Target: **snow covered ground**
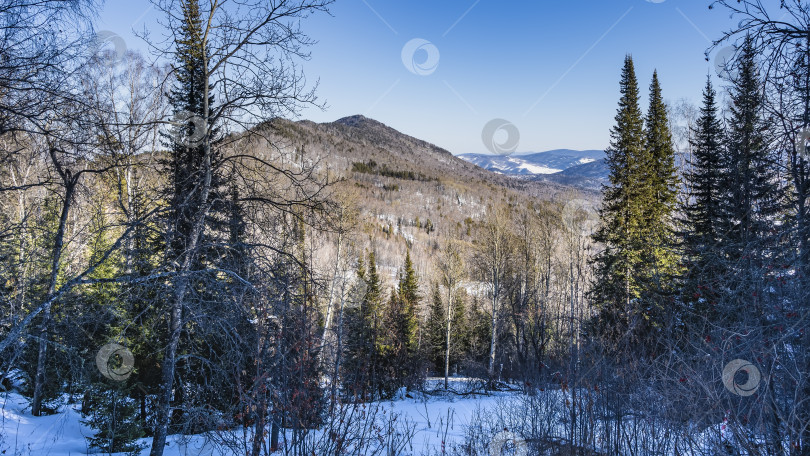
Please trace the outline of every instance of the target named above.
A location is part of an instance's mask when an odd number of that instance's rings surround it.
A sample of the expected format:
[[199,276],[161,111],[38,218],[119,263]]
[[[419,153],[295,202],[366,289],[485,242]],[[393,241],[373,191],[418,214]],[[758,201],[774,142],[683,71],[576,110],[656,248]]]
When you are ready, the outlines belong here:
[[[0,454],[20,456],[35,455],[66,456],[97,452],[89,448],[86,438],[95,432],[83,423],[79,403],[63,406],[56,415],[37,417],[31,415],[28,400],[16,393],[2,393],[0,397],[2,420],[0,424]],[[415,432],[407,453],[418,455],[439,453],[444,444],[448,449],[453,443],[460,444],[463,440],[466,427],[477,413],[486,413],[487,408],[495,406],[496,402],[508,397],[511,393],[499,393],[489,396],[448,394],[440,396],[417,394],[400,395],[392,401],[387,401],[380,404],[386,412],[400,414],[401,422]],[[178,436],[169,436],[165,456],[200,456],[215,455],[230,456],[236,454],[212,443],[206,436],[192,436],[185,438]],[[462,394],[470,379],[454,379],[453,386]],[[141,443],[148,447],[140,453],[148,456],[151,439],[143,439]],[[428,387],[437,386],[441,382],[437,379],[428,382]]]
[[30,412],[30,406],[26,399],[16,393],[0,394],[2,420],[0,430],[0,453],[16,455],[72,455],[89,453],[85,436],[92,435],[93,430],[81,424],[81,416],[76,405],[63,407],[58,414],[40,417],[33,417]]
[[[506,432],[500,432],[493,437],[488,431],[481,432],[481,419],[517,428],[528,411],[519,404],[527,397],[511,392],[498,392],[486,395],[470,394],[481,382],[475,379],[457,378],[451,384],[452,393],[437,393],[443,385],[442,379],[429,379],[425,388],[433,394],[399,392],[393,400],[373,404],[364,410],[372,410],[377,406],[371,439],[386,439],[395,434],[400,442],[409,441],[397,454],[420,456],[452,453],[452,449],[467,442],[471,435],[480,435],[477,444],[486,448],[491,455],[501,453],[496,443],[500,435],[520,436]],[[31,415],[28,400],[16,393],[0,393],[0,455],[44,455],[63,456],[100,452],[89,448],[86,437],[94,435],[94,430],[83,424],[78,403],[63,406],[56,415],[37,417]],[[238,429],[213,435],[169,436],[164,454],[168,456],[236,456],[244,453],[221,444],[224,439],[230,439],[230,443],[238,442],[240,438],[249,440],[249,432]],[[569,396],[561,390],[545,390],[544,398],[534,403],[540,411],[539,420],[532,425],[534,430],[545,430],[547,436],[564,435],[564,416]],[[725,421],[697,432],[689,438],[689,450],[665,450],[662,454],[712,455],[718,447],[710,442],[735,440],[727,433]],[[139,443],[143,445],[141,456],[148,456],[151,439],[142,439]],[[310,433],[312,440],[317,441],[327,434],[317,430]],[[596,423],[597,442],[601,442],[602,424]],[[396,427],[389,428],[392,416],[396,416]],[[588,393],[580,391],[582,398]],[[410,435],[409,439],[400,435]]]

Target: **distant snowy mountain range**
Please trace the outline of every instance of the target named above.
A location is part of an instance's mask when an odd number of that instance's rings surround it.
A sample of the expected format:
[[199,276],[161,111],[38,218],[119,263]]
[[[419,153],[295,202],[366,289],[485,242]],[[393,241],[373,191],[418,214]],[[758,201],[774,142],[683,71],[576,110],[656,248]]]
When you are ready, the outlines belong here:
[[457,156],[476,165],[488,170],[504,174],[555,174],[573,167],[590,163],[604,159],[604,151],[596,150],[579,151],[566,149],[558,149],[543,152],[519,154],[505,156],[486,154],[461,154]]
[[506,156],[483,154],[460,154],[458,157],[487,170],[501,174],[509,175],[588,188],[597,189],[608,179],[609,171],[604,161],[605,153],[601,150],[586,150],[582,151],[566,149],[558,149],[542,152],[518,154]]

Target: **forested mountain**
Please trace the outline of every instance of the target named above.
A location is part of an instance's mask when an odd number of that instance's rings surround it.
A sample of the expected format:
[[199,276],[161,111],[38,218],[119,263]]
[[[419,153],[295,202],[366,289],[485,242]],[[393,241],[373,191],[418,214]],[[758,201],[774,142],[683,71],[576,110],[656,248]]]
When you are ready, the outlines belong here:
[[401,133],[377,121],[359,115],[340,119],[334,122],[318,124],[308,121],[272,120],[257,127],[263,136],[270,138],[285,153],[295,154],[318,170],[345,179],[340,185],[341,191],[350,192],[361,215],[365,242],[377,252],[377,261],[387,277],[393,277],[407,250],[412,248],[414,261],[421,275],[430,275],[432,252],[445,237],[472,242],[475,238],[473,227],[487,218],[488,212],[499,206],[529,207],[535,205],[545,205],[559,212],[566,201],[577,197],[595,199],[595,194],[560,184],[520,180],[483,170],[431,144]]
[[[427,177],[437,179],[442,177],[474,184],[496,185],[517,190],[528,195],[548,200],[571,189],[557,185],[544,185],[512,180],[494,173],[488,173],[445,150],[421,140],[404,134],[375,120],[357,115],[339,119],[333,122],[318,124],[308,121],[293,122],[282,119],[275,119],[269,123],[274,126],[274,133],[292,145],[301,142],[309,160],[322,161],[336,170],[365,171],[384,177],[398,177],[413,178]],[[360,164],[375,161],[377,170],[367,169]],[[573,159],[557,157],[558,160],[569,161]],[[383,171],[384,166],[389,167],[388,171]]]

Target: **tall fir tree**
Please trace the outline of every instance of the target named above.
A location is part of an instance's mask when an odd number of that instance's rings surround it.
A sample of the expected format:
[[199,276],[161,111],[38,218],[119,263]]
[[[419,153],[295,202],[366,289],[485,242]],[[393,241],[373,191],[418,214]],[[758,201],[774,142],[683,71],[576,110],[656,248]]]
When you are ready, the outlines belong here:
[[345,394],[363,399],[370,399],[379,393],[380,347],[382,343],[381,331],[382,289],[381,281],[376,268],[376,258],[374,252],[368,252],[367,261],[362,258],[358,258],[357,275],[357,282],[352,291],[352,302],[346,313],[346,341],[344,346],[343,376]]
[[405,261],[400,276],[397,293],[402,303],[400,311],[397,317],[396,331],[405,351],[404,356],[406,377],[412,377],[417,373],[418,355],[418,325],[417,312],[421,299],[419,291],[418,277],[414,269],[409,250],[407,251]]
[[724,172],[722,185],[724,189],[720,206],[722,213],[720,231],[722,242],[717,246],[729,268],[723,280],[728,292],[729,302],[743,303],[751,300],[760,301],[764,294],[768,262],[773,262],[778,255],[774,225],[780,213],[781,204],[776,172],[776,162],[768,147],[766,136],[767,125],[764,119],[764,104],[762,84],[759,77],[752,37],[747,37],[744,42],[739,57],[735,63],[737,75],[731,88]]
[[655,336],[664,326],[674,300],[673,280],[677,277],[679,266],[673,220],[676,207],[678,179],[674,161],[674,149],[657,73],[654,73],[650,89],[650,103],[645,125],[639,106],[639,92],[632,57],[626,56],[620,86],[621,96],[609,147],[606,151],[611,184],[603,189],[604,199],[600,215],[601,223],[593,238],[605,248],[594,257],[595,279],[589,295],[598,312],[592,327],[613,350],[637,353],[653,353]]
[[360,334],[370,334],[370,345],[366,335],[365,342],[370,349],[370,364],[371,373],[368,384],[372,392],[378,397],[389,397],[399,388],[405,386],[413,386],[418,379],[419,364],[418,353],[418,322],[416,316],[416,309],[421,299],[418,290],[418,280],[408,252],[397,288],[392,288],[387,302],[383,303],[382,296],[382,284],[376,269],[376,260],[373,254],[369,254],[368,263],[368,275],[365,279],[366,296],[361,303],[360,310],[363,318],[354,317],[355,321],[365,321],[364,328],[360,329]]
[[431,299],[424,328],[425,340],[423,352],[431,371],[436,374],[443,372],[445,360],[446,328],[446,313],[438,284],[434,283],[431,288]]
[[662,330],[674,307],[675,281],[680,274],[680,257],[678,253],[675,229],[675,217],[677,206],[677,195],[680,182],[675,162],[675,153],[667,113],[657,72],[655,71],[650,85],[649,106],[645,122],[645,157],[647,161],[639,167],[640,174],[645,175],[642,223],[647,224],[642,229],[642,236],[648,241],[644,245],[641,261],[645,284],[643,288],[641,308],[645,326],[656,332]]
[[683,204],[682,234],[685,267],[681,301],[689,304],[689,312],[695,312],[696,316],[706,315],[717,301],[722,283],[724,263],[718,254],[717,247],[722,240],[721,234],[722,218],[722,196],[726,191],[724,184],[724,135],[723,126],[719,117],[715,91],[711,83],[711,79],[708,75],[703,94],[703,104],[694,130],[692,143],[693,151],[689,171],[684,175],[691,192]]
[[383,386],[382,391],[388,396],[403,386],[409,388],[415,386],[420,368],[420,363],[418,349],[418,323],[416,315],[416,310],[421,299],[418,289],[418,279],[410,257],[410,252],[407,252],[403,268],[400,272],[398,285],[391,292],[383,313],[382,320],[384,336],[378,346],[381,364],[379,380]]
[[488,352],[492,331],[491,319],[487,312],[483,307],[477,296],[472,298],[469,308],[468,329],[465,334],[464,343],[465,341],[464,351],[471,364],[481,366],[474,375],[485,375],[487,371],[486,367],[488,359]]
[[643,207],[646,157],[644,127],[642,115],[639,105],[639,91],[632,58],[629,54],[625,59],[620,84],[621,97],[615,118],[616,124],[612,129],[610,147],[606,150],[607,162],[610,172],[609,185],[603,189],[603,204],[599,214],[601,222],[593,238],[605,248],[594,257],[595,278],[590,293],[591,304],[597,309],[597,316],[593,328],[602,339],[614,346],[622,341],[625,346],[635,342],[635,335],[630,333],[637,327],[637,312],[634,308],[641,293],[641,282],[638,272],[641,266],[643,245],[644,211]]
[[[168,136],[171,153],[167,166],[171,182],[168,190],[169,212],[168,252],[170,261],[181,262],[180,257],[189,254],[194,235],[202,238],[211,237],[218,231],[227,232],[227,227],[222,225],[226,219],[228,198],[224,180],[219,167],[218,149],[211,145],[217,132],[212,115],[214,100],[208,89],[208,48],[203,36],[201,11],[197,0],[184,0],[182,9],[184,16],[183,26],[176,44],[175,59],[176,83],[168,97],[174,111],[175,126]],[[195,235],[195,224],[200,216],[205,218],[205,231]],[[200,263],[205,256],[216,257],[216,254],[198,254]],[[200,239],[196,244],[215,245]]]
[[377,384],[377,391],[380,397],[391,397],[404,383],[404,379],[407,373],[407,348],[406,341],[403,336],[402,319],[404,303],[396,289],[392,287],[387,300],[381,308],[376,348],[378,360],[375,379]]

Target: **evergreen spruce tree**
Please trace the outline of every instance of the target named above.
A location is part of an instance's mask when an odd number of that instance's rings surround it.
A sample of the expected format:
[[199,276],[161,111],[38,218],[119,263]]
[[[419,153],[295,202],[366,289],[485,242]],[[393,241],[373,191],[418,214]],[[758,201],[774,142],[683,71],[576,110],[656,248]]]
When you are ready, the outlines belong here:
[[605,188],[600,226],[593,238],[605,247],[594,259],[595,281],[589,295],[599,314],[592,327],[612,349],[627,353],[653,353],[657,334],[664,326],[674,300],[674,280],[680,272],[674,230],[674,218],[678,181],[671,135],[658,77],[654,72],[650,90],[650,103],[645,126],[639,106],[639,92],[632,57],[626,56],[620,86],[622,95],[611,136],[611,144],[606,152],[610,173],[610,185]]
[[90,384],[86,392],[85,398],[82,402],[82,414],[85,418],[82,422],[87,425],[92,426],[97,432],[87,438],[90,448],[95,448],[108,454],[117,453],[126,453],[130,455],[138,455],[145,447],[136,441],[144,436],[144,431],[138,419],[138,402],[130,397],[133,392],[124,385],[113,385],[103,382]]
[[[139,422],[145,434],[150,435],[153,429],[148,425],[147,397],[159,393],[161,381],[160,368],[160,354],[163,342],[167,339],[165,328],[165,314],[155,311],[155,304],[164,301],[160,296],[168,291],[164,287],[153,282],[134,281],[122,284],[122,292],[126,310],[127,328],[130,332],[137,328],[137,333],[128,337],[128,349],[133,353],[135,365],[130,381],[139,404]],[[159,226],[153,222],[148,224],[135,222],[130,239],[123,252],[124,272],[131,277],[146,277],[161,263],[161,256],[164,252]],[[134,169],[130,186],[131,195],[130,220],[141,221],[148,210],[148,204],[139,183],[137,170]]]
[[343,368],[344,388],[346,394],[363,399],[373,398],[379,391],[379,349],[382,342],[381,334],[380,315],[382,308],[382,295],[381,282],[376,269],[376,259],[373,252],[369,252],[367,261],[358,258],[357,275],[357,282],[352,291],[352,302],[346,313],[346,342],[344,346]]
[[593,328],[600,337],[614,348],[620,343],[625,346],[637,343],[639,321],[638,300],[642,291],[641,273],[644,247],[645,210],[644,205],[647,195],[645,187],[648,160],[645,145],[644,125],[639,104],[639,91],[632,58],[628,55],[625,59],[620,85],[621,96],[615,120],[616,124],[611,131],[611,143],[606,152],[610,176],[609,185],[603,189],[604,198],[600,214],[601,224],[592,238],[605,247],[594,259],[595,278],[590,293],[591,302],[598,312]]
[[[442,294],[438,284],[433,284],[431,293],[432,297],[428,310],[428,316],[425,326],[425,331],[427,340],[424,352],[424,356],[432,372],[437,375],[443,375],[445,370],[447,338],[447,320],[446,316],[447,306],[442,300]],[[481,324],[473,317],[468,317],[467,308],[465,304],[466,296],[463,288],[458,290],[454,298],[454,302],[451,308],[453,313],[450,340],[450,369],[458,368],[460,364],[473,358],[469,352],[471,340],[475,331],[472,324]]]
[[397,292],[398,297],[401,302],[400,308],[396,318],[396,336],[403,349],[403,353],[399,358],[403,360],[402,371],[403,379],[408,387],[412,385],[418,372],[418,328],[417,311],[421,298],[418,288],[418,278],[413,266],[410,255],[410,251],[407,251],[404,266],[401,272]]
[[693,154],[690,170],[685,176],[691,192],[682,209],[684,215],[682,237],[686,267],[683,284],[681,301],[691,304],[690,309],[698,315],[707,315],[712,306],[716,304],[721,289],[724,264],[717,252],[717,247],[723,240],[721,235],[722,217],[722,198],[727,190],[724,186],[724,136],[723,127],[718,115],[716,93],[711,84],[711,78],[707,76],[707,80],[703,95],[703,102],[694,132],[694,138],[692,142]]
[[454,296],[454,302],[452,308],[452,325],[450,333],[450,353],[449,362],[450,366],[449,370],[452,372],[455,366],[457,371],[460,365],[465,361],[465,352],[469,343],[469,322],[467,317],[466,294],[465,289],[460,288]]
[[478,371],[471,371],[472,375],[485,376],[487,372],[488,353],[492,330],[491,319],[487,312],[483,309],[481,303],[477,297],[474,297],[470,305],[467,335],[464,339],[466,343],[464,350],[464,357],[468,359],[475,365],[480,366]]
[[[174,109],[175,127],[168,137],[171,155],[167,165],[171,183],[167,190],[170,210],[168,252],[170,261],[181,262],[178,257],[195,253],[200,258],[194,263],[201,263],[206,256],[215,257],[215,252],[190,253],[195,224],[200,216],[205,216],[205,231],[196,235],[202,238],[211,238],[217,231],[228,232],[222,221],[226,219],[228,198],[225,194],[225,182],[217,165],[219,161],[218,149],[211,146],[217,132],[211,114],[214,100],[212,95],[207,95],[207,70],[208,50],[202,35],[202,20],[198,0],[183,0],[184,23],[177,42],[175,72],[177,81],[169,96],[169,100]],[[204,245],[208,251],[213,242],[201,239],[195,244]]]
[[381,310],[376,348],[378,361],[376,373],[377,390],[380,397],[391,397],[400,387],[404,386],[404,379],[406,375],[407,357],[407,347],[402,330],[403,323],[402,319],[404,304],[396,289],[392,287],[388,299]]
[[[719,229],[722,241],[718,248],[729,268],[723,280],[729,300],[737,306],[743,303],[754,304],[751,300],[760,301],[766,288],[768,262],[778,257],[774,224],[780,213],[780,200],[775,169],[776,163],[768,148],[765,136],[767,126],[763,118],[763,95],[756,62],[756,54],[751,37],[747,37],[743,44],[739,60],[735,62],[737,73],[730,95],[725,172],[722,184],[724,190],[720,206],[722,214]],[[755,307],[762,308],[759,301]]]
[[679,182],[678,173],[675,163],[675,153],[667,113],[667,108],[664,102],[657,72],[653,76],[650,88],[650,101],[648,113],[645,120],[646,149],[648,175],[647,185],[650,202],[645,205],[649,233],[654,244],[660,246],[664,251],[655,253],[658,268],[664,270],[671,269],[676,260],[671,246],[673,239],[673,217],[676,207]]
[[377,373],[378,391],[385,396],[389,396],[402,387],[413,387],[418,379],[419,366],[418,349],[418,322],[416,316],[416,309],[421,298],[418,289],[418,279],[408,252],[400,274],[398,286],[392,289],[384,309],[382,309],[377,341],[377,348],[379,363]]
[[645,121],[645,157],[647,161],[640,166],[639,171],[644,177],[642,224],[646,224],[642,229],[642,238],[647,241],[643,246],[641,261],[644,284],[640,308],[643,318],[643,324],[652,332],[661,331],[672,312],[675,302],[675,281],[680,275],[680,257],[678,253],[675,229],[675,216],[677,205],[677,194],[680,183],[675,162],[675,153],[667,113],[658,77],[657,70],[653,75],[650,87],[650,96],[648,112]]
[[444,365],[446,338],[446,321],[445,310],[438,284],[434,283],[432,286],[432,297],[428,312],[428,316],[424,329],[426,341],[424,351],[424,355],[429,364],[431,371],[435,374],[443,373]]

